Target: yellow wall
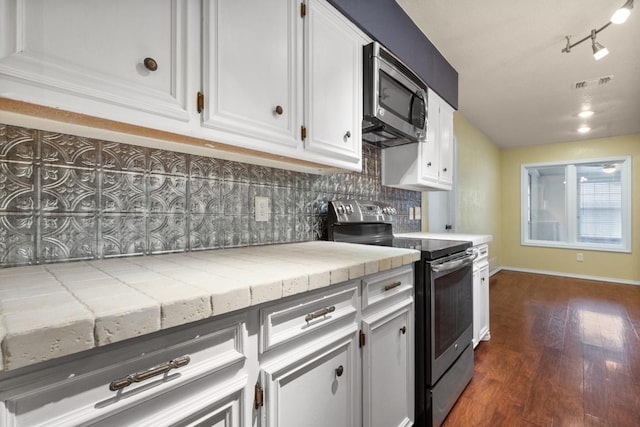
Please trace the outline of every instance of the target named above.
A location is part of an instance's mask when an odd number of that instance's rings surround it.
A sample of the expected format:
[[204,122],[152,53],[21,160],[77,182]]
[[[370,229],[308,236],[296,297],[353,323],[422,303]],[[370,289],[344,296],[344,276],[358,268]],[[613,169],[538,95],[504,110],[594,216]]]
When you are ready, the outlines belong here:
[[[502,249],[500,261],[502,266],[507,267],[572,274],[639,282],[640,278],[640,134],[620,137],[509,149],[501,149],[501,170],[500,174],[502,201]],[[632,156],[632,253],[621,253],[521,246],[520,199],[520,176],[522,164],[542,162],[588,159],[615,156]],[[584,262],[576,262],[576,252],[583,252]]]
[[[457,198],[457,233],[486,234],[493,235],[493,240],[489,245],[491,269],[501,266],[501,213],[499,208],[501,204],[500,185],[500,151],[489,139],[457,112],[454,115],[454,133],[457,139],[457,162],[456,166]],[[423,202],[428,198],[423,194]]]
[[[508,149],[500,149],[460,114],[454,113],[454,130],[457,140],[457,231],[461,233],[490,234],[494,236],[490,246],[491,269],[502,267],[618,280],[640,283],[640,134],[611,138]],[[544,162],[577,160],[618,156],[632,156],[632,253],[626,253],[521,246],[520,211],[520,169],[522,164]],[[428,229],[426,195],[423,195],[423,230]],[[576,262],[576,252],[583,252],[584,262]]]

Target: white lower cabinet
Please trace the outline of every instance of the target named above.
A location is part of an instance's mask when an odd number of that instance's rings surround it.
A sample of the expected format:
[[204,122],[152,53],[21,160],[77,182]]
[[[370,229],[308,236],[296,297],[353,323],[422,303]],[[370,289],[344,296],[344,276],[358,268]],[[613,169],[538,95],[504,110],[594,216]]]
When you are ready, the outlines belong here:
[[363,398],[363,426],[377,427],[398,426],[412,426],[414,413],[413,396],[414,392],[413,361],[413,308],[410,300],[397,308],[389,309],[363,320],[363,331],[369,337],[367,345],[363,349],[363,388],[365,392]]
[[414,414],[414,327],[413,268],[402,268],[391,272],[382,273],[363,280],[363,309],[362,330],[366,338],[366,342],[362,349],[363,371],[363,427],[413,426]]
[[350,334],[334,340],[322,340],[326,345],[295,351],[264,366],[262,372],[265,397],[264,426],[272,427],[297,427],[303,425],[307,427],[349,427],[359,425],[360,389],[358,334],[355,328]]
[[473,342],[474,348],[478,345],[481,340],[490,340],[489,299],[489,274],[488,251],[488,245],[484,244],[474,248],[478,251],[478,256],[474,262],[473,269],[473,309],[474,313],[473,320]]
[[43,368],[37,367],[0,379],[0,426],[61,426],[94,425],[105,426],[128,425],[153,426],[198,424],[198,420],[211,420],[208,425],[245,426],[250,418],[245,415],[244,397],[251,386],[248,373],[246,320],[248,312],[211,322],[200,322],[194,326],[177,328],[172,331],[113,345],[84,354],[70,357],[61,362],[53,360]]
[[[314,427],[379,427],[412,426],[414,418],[414,330],[413,269],[411,265],[364,277],[363,281],[352,281],[338,288],[296,298],[291,301],[277,303],[262,310],[261,343],[273,342],[270,336],[286,336],[290,339],[277,347],[263,345],[261,380],[264,397],[263,427],[303,426]],[[354,300],[353,295],[357,288],[361,297]],[[303,323],[295,319],[308,319]]]
[[0,374],[0,427],[41,426],[127,426],[306,427],[409,426],[413,423],[414,402],[413,375],[414,370],[413,323],[413,267],[409,265],[233,313],[118,343],[79,354]]

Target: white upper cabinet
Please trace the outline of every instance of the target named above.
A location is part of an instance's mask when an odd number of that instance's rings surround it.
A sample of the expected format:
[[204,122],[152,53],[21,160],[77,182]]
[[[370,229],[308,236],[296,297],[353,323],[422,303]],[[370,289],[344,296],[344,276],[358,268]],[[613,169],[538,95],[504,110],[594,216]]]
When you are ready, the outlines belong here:
[[203,112],[203,126],[222,132],[211,136],[229,140],[258,150],[267,142],[295,148],[301,141],[300,132],[301,90],[301,50],[298,41],[302,38],[300,17],[295,15],[295,2],[279,0],[265,0],[257,2],[250,0],[213,0],[204,2],[203,43],[203,92],[205,96],[205,104]]
[[187,26],[188,2],[179,0],[106,0],[0,0],[0,14],[4,15],[0,48],[0,96],[74,112],[128,123],[139,124],[174,131],[185,131],[192,116],[187,107]]
[[437,143],[438,143],[437,133],[438,125],[432,121],[434,112],[433,114],[430,109],[434,107],[429,103],[429,113],[427,129],[427,138],[419,142],[416,148],[419,152],[418,160],[420,177],[426,182],[437,182],[439,173],[438,152],[439,152]]
[[426,139],[415,143],[388,148],[382,150],[382,173],[383,185],[419,191],[428,190],[451,190],[453,182],[454,154],[453,117],[454,109],[429,88],[428,93],[428,107],[427,116],[428,122]]
[[429,100],[434,102],[438,107],[437,123],[438,131],[438,136],[436,140],[439,148],[438,155],[438,183],[450,189],[453,182],[453,158],[454,146],[453,141],[454,137],[453,130],[453,117],[454,109],[441,98],[429,89]]
[[[199,0],[0,0],[0,97],[84,115],[72,115],[66,128],[59,123],[40,123],[54,131],[78,132],[82,135],[153,146],[159,141],[175,143],[170,149],[199,150],[198,155],[228,155],[235,160],[292,168],[307,167],[310,173],[324,169],[361,170],[362,72],[362,46],[369,41],[355,26],[324,0],[203,1]],[[23,118],[14,117],[14,125],[36,125]],[[118,123],[104,123],[94,118],[134,125],[140,128],[123,127]],[[130,141],[117,132],[142,136]],[[46,110],[50,117],[59,120],[55,110]],[[21,113],[29,115],[33,109],[23,106]]]
[[362,48],[366,41],[358,29],[324,0],[309,0],[305,3],[281,0],[251,1],[247,0],[204,2],[203,91],[204,97],[203,126],[212,131],[203,133],[206,138],[276,154],[351,170],[361,170],[362,72]]
[[306,75],[305,86],[305,121],[307,132],[306,148],[322,156],[339,159],[344,162],[336,164],[359,170],[361,165],[362,87],[362,48],[366,41],[343,16],[323,0],[308,0],[305,25],[305,35],[306,47],[304,59]]

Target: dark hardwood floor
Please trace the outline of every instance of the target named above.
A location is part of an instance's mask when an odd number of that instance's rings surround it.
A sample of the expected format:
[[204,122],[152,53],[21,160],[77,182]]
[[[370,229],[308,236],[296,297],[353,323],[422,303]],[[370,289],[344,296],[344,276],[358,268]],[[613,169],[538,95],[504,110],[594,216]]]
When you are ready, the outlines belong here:
[[492,277],[490,284],[490,302],[491,340],[480,343],[475,352],[475,375],[445,421],[444,427],[473,426],[606,426],[616,427],[640,426],[640,286],[617,284],[514,272],[502,271]]

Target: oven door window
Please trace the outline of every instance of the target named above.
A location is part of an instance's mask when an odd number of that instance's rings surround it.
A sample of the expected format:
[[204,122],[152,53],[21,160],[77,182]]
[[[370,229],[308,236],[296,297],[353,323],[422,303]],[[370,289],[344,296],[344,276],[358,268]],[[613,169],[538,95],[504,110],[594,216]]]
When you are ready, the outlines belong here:
[[434,359],[440,357],[472,323],[473,298],[472,287],[472,270],[470,265],[436,278],[433,289],[434,295],[434,344]]

